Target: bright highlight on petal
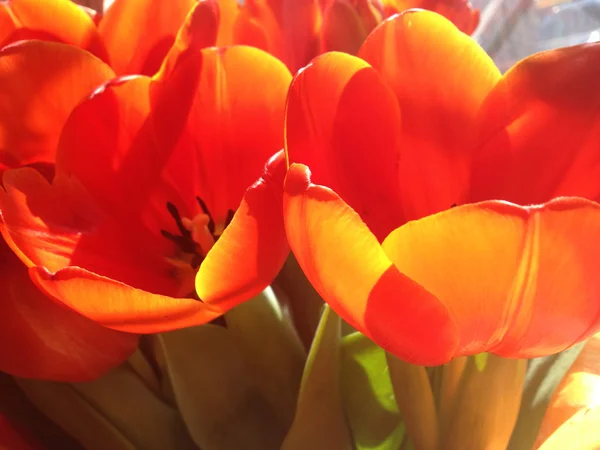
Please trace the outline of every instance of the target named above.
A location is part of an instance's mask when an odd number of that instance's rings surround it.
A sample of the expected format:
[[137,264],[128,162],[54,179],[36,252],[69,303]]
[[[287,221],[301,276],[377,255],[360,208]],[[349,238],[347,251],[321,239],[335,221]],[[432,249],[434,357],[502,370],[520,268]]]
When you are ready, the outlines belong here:
[[331,190],[311,183],[309,178],[310,174],[305,166],[296,164],[291,167],[286,178],[284,198],[284,218],[289,244],[304,272],[320,294],[346,321],[373,339],[380,345],[403,359],[417,364],[434,365],[446,362],[453,356],[458,340],[458,331],[446,307],[422,287],[398,271],[383,251],[378,241],[356,213]]
[[89,95],[101,84],[114,77],[114,72],[105,64],[86,51],[69,45],[39,41],[24,41],[5,48],[0,53],[0,168],[16,167],[37,162],[53,162],[60,133],[68,116],[76,105]]

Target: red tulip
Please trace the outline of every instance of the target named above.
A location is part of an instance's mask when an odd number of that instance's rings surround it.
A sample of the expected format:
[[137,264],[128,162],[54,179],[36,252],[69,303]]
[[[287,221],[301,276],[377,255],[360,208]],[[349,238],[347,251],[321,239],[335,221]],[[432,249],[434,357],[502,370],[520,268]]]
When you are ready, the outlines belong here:
[[[114,345],[94,368],[126,358],[107,336],[101,346],[91,334],[98,328],[115,337],[122,334],[104,327],[134,333],[150,333],[208,322],[266,287],[279,270],[288,253],[282,222],[281,195],[285,163],[281,152],[270,160],[264,175],[258,179],[267,160],[283,146],[283,109],[291,75],[285,66],[275,58],[252,47],[204,48],[216,30],[197,26],[210,16],[193,12],[156,77],[122,77],[106,83],[73,110],[61,131],[57,152],[55,174],[51,182],[33,166],[5,170],[0,201],[4,239],[24,264],[37,287],[57,303],[40,295],[28,301],[38,310],[69,317],[55,322],[97,348]],[[60,60],[66,54],[86,52],[64,44],[30,41],[6,49],[28,69],[39,61]],[[30,340],[40,339],[39,330],[23,328],[22,324],[33,320],[29,311],[15,311],[9,330],[19,337],[3,340],[12,344],[22,338],[22,360],[33,360]],[[13,368],[15,349],[3,348],[0,369],[20,375],[49,377],[33,367],[53,355],[44,354],[30,366]],[[64,67],[88,74],[97,62],[80,58],[77,65],[64,63]],[[25,271],[11,261],[10,281],[27,286]],[[58,85],[54,93],[59,104],[62,95],[70,95],[65,85]],[[33,135],[35,128],[28,121],[22,124],[23,133]],[[63,342],[55,342],[54,352],[63,352]],[[9,306],[14,309],[22,294],[17,295]],[[136,336],[127,334],[127,343],[135,342]],[[97,328],[85,331],[88,321]],[[58,360],[47,368],[56,371]],[[82,355],[95,355],[84,347]],[[22,70],[23,79],[30,71]]]
[[118,75],[135,74],[153,75],[160,67],[189,11],[197,4],[198,0],[175,0],[163,1],[143,0],[133,2],[129,0],[115,0],[97,23],[87,10],[68,0],[54,0],[41,3],[37,0],[10,0],[0,4],[0,48],[18,40],[29,39],[39,39],[64,43],[76,46],[89,51],[110,65]]
[[600,144],[597,83],[600,73],[600,45],[584,45],[533,56],[518,64],[503,77],[481,48],[442,16],[426,11],[408,11],[384,23],[370,35],[356,57],[334,52],[317,58],[293,80],[286,112],[286,154],[291,165],[285,183],[284,212],[288,241],[304,272],[326,301],[348,322],[402,359],[421,365],[439,365],[456,356],[488,352],[509,357],[528,358],[556,353],[600,330],[600,287],[595,273],[600,269],[596,237],[600,230],[598,151]]

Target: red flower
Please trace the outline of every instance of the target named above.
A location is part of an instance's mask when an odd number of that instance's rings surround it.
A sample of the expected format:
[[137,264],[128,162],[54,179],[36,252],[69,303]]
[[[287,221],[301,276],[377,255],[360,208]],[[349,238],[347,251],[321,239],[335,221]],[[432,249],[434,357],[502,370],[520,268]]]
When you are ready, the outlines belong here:
[[143,0],[133,2],[129,0],[115,0],[105,14],[95,22],[89,12],[69,0],[54,0],[41,3],[37,0],[9,0],[0,5],[0,48],[18,40],[29,39],[40,39],[70,44],[89,51],[110,65],[118,75],[133,74],[153,75],[159,68],[188,12],[197,4],[197,0],[173,0],[165,1]]
[[[281,267],[288,251],[283,230],[281,200],[285,163],[281,152],[268,163],[269,172],[253,184],[267,160],[283,146],[283,110],[291,75],[282,62],[255,48],[238,46],[202,49],[212,37],[202,25],[207,16],[200,5],[190,16],[158,75],[152,78],[143,76],[119,78],[103,85],[96,93],[73,110],[62,130],[56,158],[56,173],[51,183],[35,168],[20,168],[4,171],[0,206],[3,222],[2,234],[11,249],[29,269],[30,278],[65,311],[81,314],[99,325],[133,333],[150,333],[208,322],[239,303],[254,296],[268,285]],[[64,58],[64,54],[78,49],[60,44],[34,41],[7,48],[29,67],[33,66],[32,57],[45,61]],[[14,332],[19,335],[21,327],[14,323]],[[10,356],[10,349],[1,349]]]
[[[356,57],[332,52],[316,59],[293,80],[286,113],[286,152],[291,165],[286,180],[284,200],[285,225],[290,246],[309,279],[328,303],[351,324],[406,361],[427,365],[441,364],[455,356],[487,352],[510,357],[534,357],[558,352],[590,336],[600,328],[600,287],[596,273],[600,268],[596,238],[600,230],[600,182],[598,176],[600,140],[597,81],[600,75],[600,45],[589,45],[558,50],[527,58],[502,77],[490,59],[476,43],[441,16],[427,11],[409,11],[384,23],[371,34]],[[528,206],[487,200],[505,200]]]

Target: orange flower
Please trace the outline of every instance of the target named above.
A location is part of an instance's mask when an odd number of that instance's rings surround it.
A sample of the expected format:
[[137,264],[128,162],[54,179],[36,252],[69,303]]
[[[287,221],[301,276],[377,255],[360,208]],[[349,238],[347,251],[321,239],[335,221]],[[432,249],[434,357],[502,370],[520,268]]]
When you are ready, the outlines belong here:
[[563,450],[567,448],[582,450],[595,450],[600,448],[600,431],[598,427],[598,421],[600,417],[600,335],[595,335],[585,345],[582,351],[557,388],[551,400],[540,428],[536,443],[534,448],[542,450]]
[[[304,272],[325,300],[347,321],[403,360],[424,365],[439,365],[456,356],[490,352],[503,356],[527,358],[556,353],[590,336],[600,328],[600,304],[596,237],[600,230],[598,149],[600,144],[599,95],[594,87],[600,73],[600,45],[585,45],[537,55],[523,61],[502,77],[494,64],[478,45],[443,17],[428,11],[409,11],[384,23],[371,34],[356,57],[339,53],[323,54],[297,75],[291,85],[286,112],[286,152],[291,165],[285,183],[284,214],[288,241]],[[520,206],[495,199],[533,206]]]
[[95,21],[86,9],[80,7],[69,0],[54,0],[41,3],[37,0],[10,0],[0,4],[0,48],[10,43],[25,39],[40,39],[70,44],[87,50],[109,64],[118,75],[131,74],[153,75],[160,67],[164,57],[173,43],[178,30],[197,0],[173,0],[165,1],[143,0],[133,2],[129,0],[115,0],[104,16]]
[[[62,131],[56,157],[56,174],[51,184],[34,168],[15,168],[4,173],[0,207],[4,223],[3,234],[12,251],[29,267],[29,274],[40,289],[63,305],[109,328],[135,333],[151,333],[210,321],[231,307],[262,291],[276,274],[288,253],[282,223],[281,192],[285,166],[282,152],[269,161],[269,171],[253,185],[267,160],[282,147],[284,103],[291,75],[281,62],[260,50],[241,46],[205,49],[206,30],[198,26],[206,17],[199,6],[191,15],[157,76],[124,77],[105,84],[72,112]],[[49,59],[61,56],[57,43],[29,42],[15,47],[15,53],[34,46]]]

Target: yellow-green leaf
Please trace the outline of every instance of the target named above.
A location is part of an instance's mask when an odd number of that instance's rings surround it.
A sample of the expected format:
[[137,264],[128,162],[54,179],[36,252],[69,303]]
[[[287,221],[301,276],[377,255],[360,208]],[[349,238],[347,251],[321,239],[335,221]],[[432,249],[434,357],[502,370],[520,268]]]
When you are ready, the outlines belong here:
[[255,383],[267,401],[271,404],[277,415],[283,428],[287,430],[292,425],[306,354],[304,348],[290,321],[283,314],[271,289],[267,289],[255,298],[236,307],[225,315],[228,331],[240,349],[249,370],[248,375],[253,377]]
[[232,335],[226,328],[214,325],[204,325],[168,333],[158,336],[163,348],[167,368],[177,403],[191,435],[197,445],[202,449],[219,450],[279,450],[284,436],[275,412],[255,384]]
[[292,427],[285,439],[282,450],[348,450],[353,448],[352,442],[342,405],[340,382],[340,357],[341,319],[326,305],[309,353],[307,364],[303,375],[297,409]]
[[357,450],[397,450],[403,441],[405,429],[395,399],[384,350],[362,334],[357,332],[346,336],[342,339],[342,351],[341,382],[344,408],[354,439],[354,443]]

